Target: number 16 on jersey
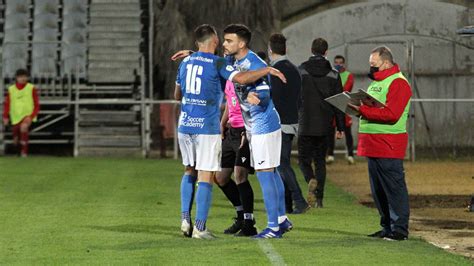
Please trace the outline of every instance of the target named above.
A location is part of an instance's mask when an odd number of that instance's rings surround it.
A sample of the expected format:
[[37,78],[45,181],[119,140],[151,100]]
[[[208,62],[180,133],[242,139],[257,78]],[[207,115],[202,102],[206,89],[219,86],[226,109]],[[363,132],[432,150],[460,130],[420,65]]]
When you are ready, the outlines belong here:
[[190,64],[186,65],[187,72],[186,77],[186,93],[195,94],[200,94],[201,90],[201,80],[200,76],[203,74],[203,67],[199,65],[193,65]]

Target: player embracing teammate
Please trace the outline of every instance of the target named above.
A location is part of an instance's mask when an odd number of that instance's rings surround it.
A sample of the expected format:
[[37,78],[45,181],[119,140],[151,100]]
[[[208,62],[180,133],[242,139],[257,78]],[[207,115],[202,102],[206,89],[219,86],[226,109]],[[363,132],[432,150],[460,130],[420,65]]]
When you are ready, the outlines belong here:
[[[215,51],[219,44],[219,40],[214,27],[205,24],[196,28],[194,35],[199,51],[185,58],[180,64],[176,81],[175,98],[181,101],[181,110],[178,129],[178,140],[185,169],[181,184],[181,230],[187,236],[203,239],[215,238],[206,228],[206,223],[212,196],[212,186],[216,171],[220,171],[221,138],[220,129],[220,101],[222,97],[221,78],[241,84],[250,84],[269,74],[277,76],[284,80],[283,75],[277,70],[270,67],[261,68],[255,71],[239,72],[223,58],[216,56]],[[194,196],[196,180],[198,183],[196,194],[196,218],[193,228],[190,215]]]

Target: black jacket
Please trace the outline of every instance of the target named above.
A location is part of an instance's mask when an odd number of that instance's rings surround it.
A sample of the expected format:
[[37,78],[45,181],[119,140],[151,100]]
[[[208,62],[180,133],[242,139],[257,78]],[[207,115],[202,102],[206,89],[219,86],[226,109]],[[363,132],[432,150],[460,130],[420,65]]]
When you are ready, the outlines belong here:
[[302,104],[299,110],[299,135],[306,136],[319,136],[330,135],[332,131],[332,121],[336,116],[336,124],[338,131],[343,131],[344,125],[344,113],[340,111],[328,103],[324,99],[339,93],[343,92],[342,84],[337,70],[333,69],[329,61],[319,54],[311,57],[299,67],[302,77]]
[[281,120],[281,124],[298,124],[298,111],[301,89],[301,77],[297,67],[288,60],[280,60],[273,67],[279,70],[285,75],[287,82],[285,85],[278,77],[271,76],[271,85],[272,99],[276,109],[279,114]]

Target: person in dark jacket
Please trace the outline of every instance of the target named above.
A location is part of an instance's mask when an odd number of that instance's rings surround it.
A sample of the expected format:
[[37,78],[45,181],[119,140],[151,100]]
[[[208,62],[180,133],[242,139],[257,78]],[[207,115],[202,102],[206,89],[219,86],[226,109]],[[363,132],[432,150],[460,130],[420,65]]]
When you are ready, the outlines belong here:
[[[326,175],[326,165],[325,158],[328,147],[328,140],[331,136],[332,130],[332,122],[335,116],[337,131],[335,137],[339,139],[343,137],[344,121],[344,114],[323,99],[343,92],[342,85],[338,71],[332,68],[331,64],[326,58],[328,47],[327,41],[321,38],[317,38],[312,43],[311,51],[313,55],[299,67],[302,78],[302,104],[299,109],[298,155],[299,163],[300,168],[308,184],[309,193],[307,199],[311,207],[323,207],[323,200]],[[312,164],[314,162],[316,170],[314,170]]]
[[297,214],[303,213],[310,207],[303,196],[294,171],[291,165],[291,151],[293,138],[297,135],[298,127],[298,105],[300,104],[301,82],[301,77],[297,67],[290,62],[286,56],[286,38],[281,34],[277,33],[270,36],[268,54],[271,61],[271,66],[279,70],[285,75],[287,82],[285,83],[271,77],[270,82],[271,86],[272,98],[276,109],[280,116],[282,132],[282,146],[280,160],[280,165],[278,169],[284,182],[285,188],[286,209],[288,213]]

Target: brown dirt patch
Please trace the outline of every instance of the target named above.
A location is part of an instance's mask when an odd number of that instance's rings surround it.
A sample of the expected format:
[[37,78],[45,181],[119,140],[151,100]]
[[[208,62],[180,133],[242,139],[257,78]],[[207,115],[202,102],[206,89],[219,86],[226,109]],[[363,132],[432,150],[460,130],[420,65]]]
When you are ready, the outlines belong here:
[[[466,207],[474,190],[474,162],[432,161],[413,162],[405,162],[406,179],[410,196],[411,217],[410,222],[411,234],[418,236],[439,247],[455,253],[461,254],[470,258],[474,258],[474,213],[466,211]],[[356,196],[360,204],[373,208],[374,204],[371,196],[366,163],[365,159],[359,159],[355,165],[348,165],[341,156],[334,164],[328,166],[328,177],[330,181]]]

